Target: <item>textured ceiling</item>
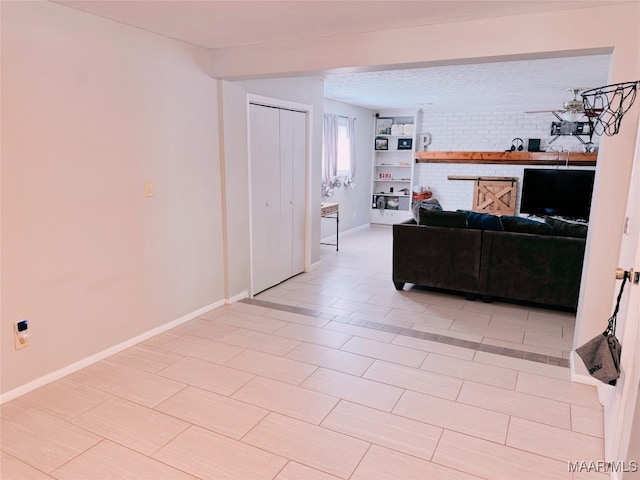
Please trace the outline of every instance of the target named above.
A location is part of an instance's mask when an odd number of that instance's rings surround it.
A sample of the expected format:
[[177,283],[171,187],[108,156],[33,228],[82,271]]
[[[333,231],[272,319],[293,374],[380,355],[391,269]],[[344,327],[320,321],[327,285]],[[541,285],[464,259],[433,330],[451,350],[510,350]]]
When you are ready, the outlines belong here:
[[[637,0],[492,0],[375,0],[288,0],[234,0],[230,1],[208,0],[55,0],[59,4],[209,49],[319,37],[402,27],[456,22],[479,18],[497,17],[575,9]],[[420,103],[433,110],[511,109],[555,109],[572,96],[565,89],[579,87],[593,87],[607,84],[608,56],[577,58],[434,67],[419,69],[333,75],[326,76],[326,95],[331,98],[376,109],[393,108],[417,108]]]
[[379,110],[396,108],[415,109],[420,107],[432,111],[471,111],[475,110],[518,111],[560,109],[565,101],[573,98],[570,88],[593,88],[607,84],[610,56],[606,55],[576,57],[445,66],[400,70],[395,70],[327,76],[325,80],[325,97]]

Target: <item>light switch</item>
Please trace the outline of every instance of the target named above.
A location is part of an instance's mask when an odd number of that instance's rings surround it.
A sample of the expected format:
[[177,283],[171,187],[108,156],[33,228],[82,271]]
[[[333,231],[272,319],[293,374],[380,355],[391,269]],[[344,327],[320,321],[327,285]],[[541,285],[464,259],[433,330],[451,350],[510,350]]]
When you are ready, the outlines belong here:
[[147,199],[148,198],[154,197],[154,186],[152,181],[150,180],[145,180],[144,185],[144,195]]

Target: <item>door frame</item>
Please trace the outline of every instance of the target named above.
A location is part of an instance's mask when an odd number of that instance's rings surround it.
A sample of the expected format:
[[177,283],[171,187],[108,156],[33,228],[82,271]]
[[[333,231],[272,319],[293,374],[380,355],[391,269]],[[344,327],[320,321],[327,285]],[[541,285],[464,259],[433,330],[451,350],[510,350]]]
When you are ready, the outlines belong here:
[[311,182],[312,176],[313,126],[313,106],[276,98],[247,93],[246,99],[247,133],[248,168],[247,183],[247,190],[249,194],[249,251],[250,259],[249,264],[250,274],[249,297],[252,298],[257,293],[254,288],[253,247],[252,199],[251,178],[252,156],[250,139],[251,135],[250,108],[251,104],[296,111],[305,114],[306,126],[305,183],[305,203],[304,266],[304,272],[311,271],[312,229],[312,186]]

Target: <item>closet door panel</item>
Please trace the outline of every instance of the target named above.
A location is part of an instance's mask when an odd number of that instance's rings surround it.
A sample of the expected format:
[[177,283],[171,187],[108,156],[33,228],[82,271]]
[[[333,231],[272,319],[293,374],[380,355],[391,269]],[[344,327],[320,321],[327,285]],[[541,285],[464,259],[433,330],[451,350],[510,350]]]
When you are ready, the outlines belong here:
[[254,105],[250,105],[250,112],[251,198],[252,266],[253,272],[252,292],[257,293],[282,281],[281,275],[279,253],[281,249],[280,240],[281,220],[280,203],[280,193],[281,188],[280,173],[279,109]]
[[292,208],[292,247],[291,251],[292,255],[293,274],[297,274],[304,271],[305,259],[305,228],[306,192],[307,138],[306,113],[301,112],[292,112],[293,121],[292,124],[292,149],[293,153],[292,178],[292,195],[293,199]]
[[281,184],[280,195],[281,217],[282,221],[280,235],[281,276],[284,279],[288,278],[295,274],[293,270],[292,254],[293,244],[293,168],[294,161],[293,152],[293,112],[289,110],[280,110],[280,168]]
[[304,263],[306,176],[306,156],[307,144],[306,117],[305,113],[250,104],[250,132],[251,234],[252,294],[256,294],[304,271]]

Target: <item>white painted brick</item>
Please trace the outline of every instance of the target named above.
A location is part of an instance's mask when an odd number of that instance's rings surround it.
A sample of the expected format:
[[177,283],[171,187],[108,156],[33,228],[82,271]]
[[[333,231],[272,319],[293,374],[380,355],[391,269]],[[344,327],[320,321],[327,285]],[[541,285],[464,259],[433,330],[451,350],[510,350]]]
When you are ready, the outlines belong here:
[[[529,138],[541,138],[544,146],[552,139],[550,135],[551,122],[555,120],[551,114],[526,114],[510,112],[425,112],[419,131],[431,133],[433,141],[428,150],[439,151],[453,151],[457,150],[468,151],[501,151],[509,148],[513,139],[520,136],[525,142]],[[582,145],[577,139],[570,137],[562,137],[553,142],[554,149],[574,151],[582,151]]]

